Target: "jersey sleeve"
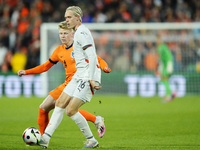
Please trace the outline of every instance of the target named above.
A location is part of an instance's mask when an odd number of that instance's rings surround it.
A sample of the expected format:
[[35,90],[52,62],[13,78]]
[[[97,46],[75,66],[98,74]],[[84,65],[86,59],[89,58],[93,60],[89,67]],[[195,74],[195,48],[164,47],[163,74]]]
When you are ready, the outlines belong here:
[[38,66],[31,69],[25,70],[26,74],[39,74],[45,72],[51,68],[54,64],[52,63],[48,60],[49,61],[47,61],[43,64]]
[[31,69],[25,70],[26,74],[39,74],[47,71],[48,70],[55,64],[59,61],[58,58],[57,53],[58,55],[59,45],[54,51],[50,57],[48,61],[47,61],[43,64]]
[[106,67],[108,67],[107,63],[101,58],[97,55],[97,58],[100,66],[102,70]]
[[92,43],[93,40],[91,36],[89,35],[90,34],[83,31],[81,31],[78,37],[78,42],[80,42],[82,46],[83,51],[84,50],[88,48],[89,47],[91,47],[93,42]]
[[94,48],[92,47],[87,47],[89,48],[85,49],[85,53],[87,56],[89,60],[89,65],[90,75],[89,80],[94,80],[94,76],[96,65],[98,65],[98,62],[96,56],[95,58],[96,55],[94,51]]
[[49,60],[51,63],[55,64],[59,61],[58,54],[60,47],[58,46],[54,51],[50,57]]

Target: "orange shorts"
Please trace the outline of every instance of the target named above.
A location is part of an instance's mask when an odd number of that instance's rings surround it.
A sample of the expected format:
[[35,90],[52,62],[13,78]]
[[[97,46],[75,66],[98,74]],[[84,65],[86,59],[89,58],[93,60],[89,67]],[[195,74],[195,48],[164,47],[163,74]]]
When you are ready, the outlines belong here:
[[50,92],[49,91],[49,95],[50,95],[56,100],[57,100],[66,86],[68,84],[64,83],[62,84],[55,89]]

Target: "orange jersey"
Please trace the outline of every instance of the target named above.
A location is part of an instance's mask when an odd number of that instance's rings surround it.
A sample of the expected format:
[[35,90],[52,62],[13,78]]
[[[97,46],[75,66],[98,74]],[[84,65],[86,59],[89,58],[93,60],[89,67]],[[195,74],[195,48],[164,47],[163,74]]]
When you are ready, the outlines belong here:
[[[73,57],[73,46],[71,46],[67,48],[65,48],[65,45],[60,45],[55,49],[53,53],[50,57],[48,61],[47,61],[43,64],[38,66],[31,69],[25,70],[26,74],[39,74],[47,71],[48,70],[55,64],[59,61],[63,64],[64,68],[65,68],[66,78],[65,82],[59,86],[55,89],[48,93],[56,100],[57,100],[65,87],[69,83],[76,71],[76,67],[74,66],[76,65],[75,61]],[[105,72],[109,73],[111,70],[109,67],[107,71],[105,68],[108,67],[107,63],[97,55],[98,61],[102,70]],[[88,61],[87,59],[86,61]]]
[[76,66],[75,60],[73,54],[73,46],[71,45],[70,47],[66,48],[65,49],[65,45],[61,45],[59,46],[55,49],[53,53],[50,57],[49,61],[54,64],[56,64],[58,61],[62,63],[65,69],[66,79],[67,83],[68,82],[73,78],[71,77],[75,74],[76,70],[75,64]]
[[[69,82],[72,78],[76,71],[76,69],[75,64],[76,66],[75,60],[73,56],[73,46],[71,45],[70,47],[66,48],[65,49],[65,45],[60,45],[54,50],[53,54],[52,54],[47,62],[43,64],[31,69],[25,70],[26,74],[38,74],[46,71],[50,69],[53,65],[57,63],[58,61],[62,63],[65,69],[66,77],[65,83],[68,84]],[[107,63],[97,55],[98,61],[102,70],[104,70],[105,67],[108,67]]]

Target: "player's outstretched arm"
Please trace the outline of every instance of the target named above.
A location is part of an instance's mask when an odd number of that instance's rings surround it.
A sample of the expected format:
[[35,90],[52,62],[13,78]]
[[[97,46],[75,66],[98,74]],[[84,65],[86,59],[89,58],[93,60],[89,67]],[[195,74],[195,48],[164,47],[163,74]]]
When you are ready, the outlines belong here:
[[111,69],[110,69],[105,61],[97,55],[97,58],[101,68],[105,73],[110,73],[111,71]]
[[47,61],[43,64],[38,66],[31,69],[26,70],[22,70],[25,71],[25,74],[24,73],[24,72],[22,73],[24,74],[20,74],[23,72],[20,70],[18,72],[19,77],[21,75],[22,77],[22,75],[34,74],[39,74],[45,72],[51,68],[54,64],[52,63],[48,60],[49,61]]

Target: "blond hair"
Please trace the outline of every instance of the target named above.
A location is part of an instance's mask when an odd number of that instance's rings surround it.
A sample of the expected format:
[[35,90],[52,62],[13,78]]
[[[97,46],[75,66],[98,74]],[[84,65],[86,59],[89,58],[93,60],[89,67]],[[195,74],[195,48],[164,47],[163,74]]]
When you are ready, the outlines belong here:
[[63,21],[59,23],[58,27],[59,31],[61,29],[69,30],[73,30],[71,29],[69,29],[67,25],[67,22],[65,21]]
[[80,7],[76,6],[71,6],[67,8],[66,11],[72,11],[75,16],[80,16],[80,22],[82,22],[82,19],[83,13]]

